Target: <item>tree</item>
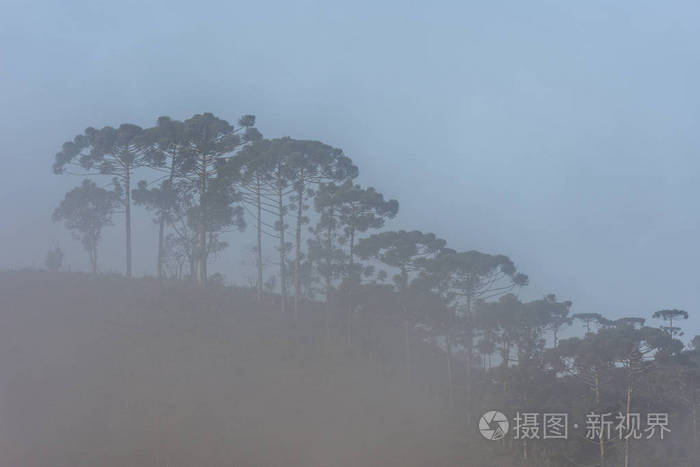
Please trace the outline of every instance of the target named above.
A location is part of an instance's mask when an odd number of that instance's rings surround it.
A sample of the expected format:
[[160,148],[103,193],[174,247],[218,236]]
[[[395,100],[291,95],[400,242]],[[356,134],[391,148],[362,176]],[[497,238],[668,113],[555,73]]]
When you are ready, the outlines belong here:
[[343,293],[343,297],[346,301],[345,317],[346,335],[348,342],[350,338],[350,320],[354,306],[352,298],[359,287],[361,282],[361,271],[354,262],[356,234],[372,229],[381,228],[387,219],[394,218],[398,211],[398,202],[394,200],[384,200],[384,196],[371,187],[365,188],[353,184],[351,180],[346,180],[337,190],[331,199],[337,212],[338,228],[342,229],[342,233],[339,239],[341,243],[348,245],[347,262],[344,266],[344,279],[341,284]]
[[[357,283],[357,272],[354,261],[356,236],[358,232],[364,232],[371,228],[381,228],[386,220],[394,217],[398,211],[398,202],[394,200],[387,200],[373,188],[362,188],[348,180],[342,184],[329,183],[321,184],[315,198],[315,208],[320,214],[319,221],[314,230],[317,239],[310,243],[310,252],[326,282],[326,296],[328,301],[332,287],[333,277],[343,276],[346,280],[345,288],[349,286],[351,280]],[[339,244],[348,244],[349,252],[345,252]]]
[[638,329],[641,327],[643,327],[646,320],[644,318],[634,317],[624,317],[613,321],[613,325],[616,327],[626,326],[624,327],[631,327],[634,329]]
[[326,304],[329,305],[333,284],[333,280],[341,274],[343,262],[343,251],[337,244],[339,223],[338,218],[339,203],[338,198],[338,185],[331,183],[321,184],[314,199],[315,210],[320,214],[318,222],[313,230],[314,238],[308,241],[309,260],[314,264],[319,274],[324,279],[325,298]]
[[354,252],[364,260],[372,259],[377,260],[385,265],[398,269],[398,273],[392,278],[400,291],[406,290],[409,286],[411,273],[417,273],[420,269],[420,263],[430,259],[443,252],[446,242],[432,233],[425,233],[418,231],[407,231],[401,230],[374,234],[360,240]]
[[[629,428],[633,392],[637,377],[643,373],[651,369],[651,363],[644,358],[649,354],[657,350],[660,342],[658,329],[644,327],[644,318],[626,317],[614,321],[614,334],[610,337],[615,340],[620,349],[618,360],[625,369],[626,388],[625,393],[625,426]],[[624,466],[629,467],[631,452],[629,438],[626,438],[624,444]]]
[[553,332],[553,346],[557,348],[558,342],[558,335],[563,327],[571,325],[573,321],[572,317],[569,316],[570,308],[573,302],[569,301],[557,302],[555,294],[547,294],[540,303],[545,307],[546,307],[549,315],[548,329]]
[[471,373],[473,356],[474,336],[473,306],[479,301],[484,301],[507,293],[517,287],[528,285],[528,276],[518,272],[514,264],[507,256],[487,254],[475,251],[459,252],[452,250],[446,250],[434,258],[424,262],[422,271],[417,283],[422,287],[430,290],[442,297],[448,307],[463,324],[462,329],[463,343],[466,352],[467,388],[467,406],[471,400]]
[[578,320],[582,321],[586,330],[586,334],[592,333],[592,324],[596,324],[600,327],[607,326],[612,324],[612,322],[598,313],[580,313],[572,315],[572,318]]
[[[595,413],[603,413],[602,406],[604,402],[603,395],[603,380],[608,377],[615,367],[615,363],[622,354],[614,339],[611,339],[614,329],[602,329],[597,333],[587,332],[583,339],[575,337],[561,341],[556,350],[561,359],[560,370],[565,370],[571,375],[582,381],[590,388],[594,395]],[[600,467],[605,467],[606,457],[606,440],[601,431],[597,438],[599,462]]]
[[285,148],[286,138],[270,140],[269,150],[265,154],[267,167],[269,167],[269,176],[266,180],[267,186],[271,193],[270,200],[270,208],[276,219],[274,226],[279,242],[279,265],[281,308],[282,313],[286,313],[287,309],[288,283],[289,279],[288,275],[286,254],[291,249],[291,244],[287,242],[285,236],[288,226],[285,220],[289,209],[289,196],[294,190],[292,186],[292,172],[289,162],[289,155]]
[[[503,396],[512,408],[528,406],[537,399],[542,389],[531,383],[538,379],[545,379],[544,364],[544,351],[545,343],[544,334],[550,324],[553,312],[558,311],[553,305],[555,301],[550,297],[524,303],[513,294],[509,293],[501,296],[497,302],[480,302],[475,308],[475,321],[480,329],[487,332],[486,337],[482,336],[477,346],[491,351],[493,345],[494,337],[498,336],[501,343],[501,366],[496,372],[495,379],[501,379]],[[522,439],[522,457],[528,459],[530,450],[526,439]],[[515,350],[516,359],[511,359],[512,350]],[[512,360],[516,363],[513,367],[509,366]]]
[[[257,243],[258,259],[258,295],[262,290],[262,233],[273,235],[265,231],[265,227],[270,227],[276,232],[275,236],[280,239],[280,252],[285,253],[288,248],[287,242],[283,240],[287,226],[285,219],[291,209],[295,209],[296,227],[296,252],[294,277],[295,287],[295,316],[298,314],[302,283],[302,226],[309,221],[304,212],[308,207],[307,200],[315,195],[316,188],[324,182],[341,180],[357,176],[357,169],[341,150],[316,141],[300,140],[285,137],[272,140],[261,140],[241,150],[232,160],[227,169],[233,183],[237,184],[243,194],[243,202],[253,209],[248,212],[256,219],[258,239]],[[286,255],[281,255],[280,265],[285,277],[283,294],[286,298],[286,284],[287,280]],[[265,212],[275,215],[277,219],[273,226],[262,221]],[[284,223],[284,230],[279,229]]]
[[131,277],[132,269],[131,207],[131,180],[136,169],[148,164],[146,157],[146,146],[144,141],[142,128],[133,124],[123,124],[116,128],[106,126],[99,130],[90,127],[85,130],[84,134],[76,136],[73,141],[64,143],[62,150],[56,154],[53,169],[56,174],[68,173],[75,174],[72,170],[76,167],[85,172],[80,175],[111,175],[120,186],[118,192],[122,194],[121,201],[125,210],[126,254],[126,275]]
[[289,172],[289,176],[294,192],[293,203],[292,207],[296,207],[295,256],[295,290],[294,309],[295,317],[298,317],[299,309],[299,299],[301,295],[302,225],[308,223],[308,219],[303,213],[307,208],[306,199],[313,197],[318,186],[328,182],[338,182],[355,178],[358,174],[358,170],[350,158],[344,155],[342,150],[330,146],[317,141],[305,140],[297,140],[290,138],[282,138],[281,142]]
[[386,220],[394,218],[398,212],[399,204],[395,199],[385,200],[383,195],[376,191],[373,187],[363,188],[359,185],[354,185],[349,179],[339,187],[335,200],[338,206],[338,216],[339,224],[343,231],[342,241],[348,244],[348,266],[347,277],[351,278],[355,274],[354,267],[355,247],[356,235],[371,229],[377,229],[383,227]]
[[475,320],[479,328],[487,331],[486,341],[497,340],[500,345],[500,356],[501,374],[503,385],[503,393],[505,394],[508,388],[507,379],[507,370],[510,366],[512,349],[516,346],[518,327],[520,324],[523,305],[515,295],[511,294],[506,294],[498,298],[500,300],[493,302],[481,302],[475,308]]
[[[150,168],[164,174],[151,183],[144,180],[140,181],[132,194],[135,203],[144,206],[155,213],[155,221],[158,225],[157,268],[158,277],[162,279],[165,257],[165,227],[172,224],[178,216],[184,216],[184,202],[182,190],[178,190],[177,180],[184,176],[186,153],[189,149],[189,145],[185,135],[183,122],[172,119],[166,116],[161,116],[154,127],[146,129],[143,136],[143,143],[146,148],[145,159]],[[151,187],[152,183],[162,182],[155,187]]]
[[[499,297],[497,302],[479,302],[475,308],[475,321],[479,328],[490,332],[489,340],[497,340],[501,345],[501,367],[500,372],[503,383],[503,392],[506,393],[508,388],[508,369],[511,361],[517,362],[517,366],[521,369],[530,370],[535,360],[539,366],[545,343],[543,336],[545,330],[551,330],[554,323],[558,323],[565,310],[568,311],[571,302],[557,302],[553,294],[548,295],[541,299],[525,303],[521,302],[515,295],[509,293]],[[514,349],[518,352],[514,361],[511,356]]]
[[84,180],[82,184],[68,192],[59,206],[54,212],[52,217],[54,221],[63,221],[75,239],[80,239],[90,258],[93,273],[97,273],[97,249],[103,227],[112,224],[112,215],[116,205],[119,201],[118,194],[113,191],[108,191],[99,187],[92,181]]
[[673,321],[682,319],[687,321],[688,317],[688,312],[683,310],[675,309],[663,309],[655,312],[652,317],[656,319],[661,319],[669,322],[669,326],[662,326],[662,328],[672,336],[683,336],[681,329],[673,326]]
[[63,260],[64,255],[62,249],[57,245],[48,251],[45,259],[45,263],[50,272],[58,272],[61,268]]
[[259,132],[254,128],[255,116],[247,115],[239,119],[239,127],[235,128],[226,121],[208,113],[195,115],[184,122],[183,132],[188,148],[184,153],[182,163],[186,172],[185,176],[187,191],[194,197],[194,204],[188,211],[188,216],[198,232],[199,269],[200,281],[205,286],[207,279],[207,265],[210,250],[207,246],[208,239],[218,232],[230,226],[234,226],[240,229],[244,229],[243,210],[240,206],[232,207],[232,204],[241,199],[226,177],[218,177],[218,170],[227,157],[231,157],[241,146],[260,137]]
[[256,223],[256,245],[255,250],[257,277],[256,286],[258,301],[262,301],[263,291],[263,262],[262,237],[263,233],[272,236],[278,236],[269,231],[275,231],[275,226],[267,223],[263,219],[263,212],[270,213],[273,205],[272,193],[268,187],[271,181],[272,159],[269,155],[271,144],[269,140],[261,139],[251,143],[243,148],[221,168],[221,173],[225,173],[231,183],[237,186],[241,194],[241,199],[248,213],[252,215]]
[[[385,232],[371,235],[358,241],[355,252],[361,259],[378,261],[384,265],[398,269],[398,273],[393,276],[393,280],[398,290],[404,322],[404,346],[406,365],[410,379],[412,369],[411,364],[410,340],[411,336],[411,314],[408,309],[415,310],[416,304],[420,308],[421,302],[413,291],[409,291],[410,275],[417,275],[421,263],[438,255],[445,247],[445,240],[437,238],[435,234],[416,231],[406,231],[402,230]],[[377,275],[377,280],[382,280],[387,273],[381,269]]]

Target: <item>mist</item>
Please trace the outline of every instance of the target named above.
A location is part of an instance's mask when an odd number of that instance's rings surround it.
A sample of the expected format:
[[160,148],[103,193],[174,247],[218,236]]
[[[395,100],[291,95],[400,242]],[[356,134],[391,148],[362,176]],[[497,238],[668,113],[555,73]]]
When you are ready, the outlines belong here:
[[[47,251],[58,246],[63,254],[61,269],[65,274],[90,274],[90,257],[62,222],[51,218],[64,196],[86,178],[54,173],[52,167],[63,144],[89,128],[118,127],[125,122],[151,129],[162,115],[181,122],[208,112],[234,126],[243,115],[255,115],[254,128],[267,140],[289,137],[302,141],[318,141],[342,151],[360,171],[353,183],[375,188],[388,200],[398,200],[398,214],[384,218],[380,229],[358,232],[357,240],[386,230],[432,232],[452,250],[507,256],[528,279],[511,291],[525,304],[554,293],[558,302],[570,302],[571,315],[597,313],[611,320],[640,316],[653,328],[668,324],[651,316],[659,310],[688,310],[677,339],[687,346],[700,331],[698,280],[700,217],[695,214],[695,201],[700,195],[699,131],[700,7],[694,2],[589,2],[574,4],[549,1],[468,3],[460,2],[225,2],[47,1],[32,3],[4,0],[0,22],[0,138],[3,143],[0,203],[0,270],[28,273],[46,268]],[[228,246],[204,262],[223,287],[256,289],[255,218],[244,212],[245,229],[228,228],[219,235]],[[158,276],[158,225],[151,210],[132,205],[132,276],[152,280]],[[99,239],[99,273],[113,278],[125,274],[125,228],[122,214],[116,212]],[[263,255],[269,302],[255,304],[274,314],[280,299],[277,240],[265,238]],[[321,303],[325,294],[319,290],[309,299],[310,327],[323,334]],[[318,213],[310,196],[308,214],[313,220],[303,226],[304,259]],[[561,332],[567,337],[584,334],[585,323],[576,321]],[[320,337],[295,330],[297,348]],[[204,340],[220,311],[191,338]],[[33,309],[25,299],[12,296],[10,309]],[[39,281],[32,275],[1,279],[9,284]],[[141,168],[130,185],[156,176]],[[333,461],[333,455],[320,460],[296,459],[299,465]],[[109,189],[111,176],[89,177]],[[290,247],[286,260],[294,275],[294,250]],[[29,343],[38,337],[17,323]],[[290,242],[294,241],[294,220],[289,216]],[[335,336],[343,341],[342,317]],[[431,397],[448,397],[443,387]],[[71,338],[68,330],[54,342]],[[416,404],[431,414],[433,406]],[[368,264],[380,266],[376,256]]]

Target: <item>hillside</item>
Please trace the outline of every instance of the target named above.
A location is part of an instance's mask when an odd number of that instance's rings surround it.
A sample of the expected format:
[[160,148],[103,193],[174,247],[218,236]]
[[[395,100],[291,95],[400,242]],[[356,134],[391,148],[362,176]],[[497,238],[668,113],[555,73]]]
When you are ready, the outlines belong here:
[[326,340],[319,311],[305,312],[295,327],[270,303],[268,308],[256,306],[245,290],[217,289],[205,290],[180,283],[162,285],[154,280],[65,273],[1,272],[0,285],[0,466],[52,467],[99,466],[381,466],[465,465],[459,455],[460,441],[446,415],[443,401],[418,384],[408,385],[399,363],[368,345],[366,350],[348,345],[337,333]]

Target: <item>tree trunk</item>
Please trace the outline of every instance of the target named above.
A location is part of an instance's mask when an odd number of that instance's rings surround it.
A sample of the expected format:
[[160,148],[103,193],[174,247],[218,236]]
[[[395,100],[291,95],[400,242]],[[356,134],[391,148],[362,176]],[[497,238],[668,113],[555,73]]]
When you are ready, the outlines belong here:
[[697,401],[694,393],[691,399],[691,405],[692,403],[691,411],[693,431],[693,452],[697,452],[697,435],[698,431],[697,416]]
[[412,362],[411,357],[410,334],[410,323],[407,314],[405,306],[404,309],[404,341],[405,359],[407,376],[407,380],[410,382],[412,378]]
[[454,377],[453,374],[452,351],[452,343],[450,339],[450,331],[448,327],[445,334],[446,338],[446,350],[447,362],[448,390],[449,406],[451,410],[455,408],[453,381]]
[[[632,384],[631,375],[630,373],[627,387],[626,400],[626,429],[629,430],[630,428],[630,414],[631,406]],[[629,467],[629,462],[630,448],[629,437],[626,437],[625,441],[624,458],[624,467]]]
[[163,213],[161,213],[159,224],[158,242],[157,261],[157,275],[159,279],[163,279],[163,272],[164,244],[164,237],[165,217]]
[[200,175],[200,230],[199,234],[200,260],[200,283],[205,287],[207,283],[207,241],[206,241],[208,213],[207,212],[207,164],[206,155],[203,155],[201,160],[202,166],[202,171]]
[[88,250],[88,252],[90,257],[92,273],[97,275],[97,247],[95,246]]
[[261,183],[259,175],[256,178],[256,194],[257,216],[257,253],[256,257],[257,261],[257,297],[259,302],[262,302],[263,292],[263,275],[262,252],[262,222],[261,218],[262,212],[261,189]]
[[279,183],[278,186],[278,197],[280,240],[280,275],[281,297],[281,310],[284,315],[286,312],[287,290],[286,260],[285,262],[285,238],[284,211],[282,187]]
[[[166,217],[165,212],[161,212],[159,223],[158,250],[157,267],[158,278],[163,280],[164,272],[163,274],[164,258],[164,239],[165,219]],[[172,190],[172,184],[174,179],[175,169],[175,162],[171,160],[171,165],[170,169],[168,190]]]
[[[355,286],[354,263],[354,242],[355,230],[354,225],[350,225],[350,232],[349,257],[349,267],[347,277],[349,289],[347,291],[348,305],[346,311],[347,316],[345,321],[346,327],[346,341],[349,346],[351,338],[351,321],[354,308],[353,301],[353,295]],[[353,207],[352,223],[354,224],[355,208]]]
[[326,264],[327,268],[326,275],[326,302],[328,305],[330,296],[332,277],[332,258],[333,254],[332,250],[334,215],[334,210],[333,206],[329,206],[329,213],[327,234],[326,245],[327,249],[326,256]]
[[334,210],[333,206],[329,206],[328,217],[328,225],[326,235],[326,250],[325,294],[325,309],[324,318],[327,343],[330,342],[331,334],[331,321],[330,296],[332,284],[332,250],[333,238],[334,216]]
[[465,345],[466,355],[466,380],[467,378],[466,387],[466,407],[468,412],[470,414],[472,394],[472,371],[473,349],[473,340],[471,312],[471,297],[467,296],[466,324],[465,335],[466,341]]
[[[605,467],[605,450],[603,433],[604,427],[601,420],[601,427],[599,435],[599,449],[600,463],[600,467]],[[595,388],[596,406],[600,416],[600,384],[598,372],[596,369],[595,376]]]
[[351,219],[352,224],[350,227],[350,233],[349,256],[349,262],[350,266],[349,275],[353,274],[354,258],[354,247],[355,229],[355,225],[356,209],[353,205],[352,212],[352,221]]
[[130,170],[129,166],[126,166],[125,183],[125,206],[126,228],[126,273],[127,277],[131,277],[132,273],[132,255],[131,232],[131,221],[130,198]]
[[507,393],[508,387],[508,377],[507,379],[509,362],[510,352],[510,342],[506,339],[503,343],[502,360],[501,364],[503,376],[503,391],[504,397]]
[[301,182],[297,194],[297,205],[296,240],[295,265],[295,287],[294,310],[294,319],[298,321],[299,315],[299,301],[301,293],[300,268],[301,256],[301,232],[303,209],[303,173],[301,174]]

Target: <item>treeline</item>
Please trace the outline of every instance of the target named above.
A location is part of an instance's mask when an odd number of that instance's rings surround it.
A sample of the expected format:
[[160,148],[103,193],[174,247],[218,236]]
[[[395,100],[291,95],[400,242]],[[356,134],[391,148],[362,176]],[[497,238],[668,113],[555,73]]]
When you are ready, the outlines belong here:
[[[596,313],[571,314],[571,303],[551,295],[527,303],[513,293],[529,281],[508,256],[450,249],[436,234],[417,231],[381,231],[387,221],[396,217],[400,203],[354,181],[360,170],[342,150],[320,142],[288,138],[265,139],[255,127],[255,117],[246,114],[234,125],[206,112],[181,122],[162,116],[151,129],[125,123],[118,128],[89,129],[63,145],[54,162],[54,173],[112,177],[108,189],[88,178],[67,194],[54,213],[54,220],[63,221],[89,253],[93,272],[98,272],[98,247],[102,229],[112,223],[115,212],[124,210],[126,275],[132,275],[131,204],[149,209],[158,227],[157,277],[190,280],[207,286],[207,267],[227,245],[225,233],[252,225],[255,231],[256,295],[262,301],[266,290],[277,295],[282,311],[297,319],[309,301],[325,302],[327,320],[341,316],[347,343],[359,336],[350,320],[363,320],[367,337],[381,316],[402,329],[401,353],[408,374],[418,373],[411,350],[419,342],[432,342],[441,355],[440,375],[444,380],[446,406],[469,422],[469,433],[476,435],[475,426],[481,412],[496,408],[512,415],[521,412],[563,412],[583,426],[588,413],[623,415],[616,426],[631,430],[629,413],[668,412],[672,432],[663,440],[593,438],[573,431],[565,443],[533,437],[498,440],[493,455],[532,465],[697,465],[697,407],[700,396],[700,335],[684,346],[679,320],[687,319],[687,312],[673,309],[656,311],[652,317],[663,321],[663,326],[648,326],[643,316],[610,320]],[[276,250],[276,273],[266,277],[264,251],[270,241]],[[579,321],[585,331],[581,337],[560,338],[563,331]],[[485,441],[475,437],[470,441],[482,451]]]

